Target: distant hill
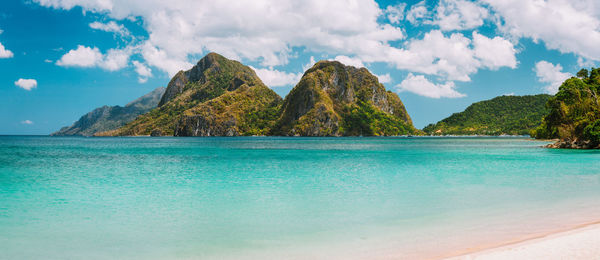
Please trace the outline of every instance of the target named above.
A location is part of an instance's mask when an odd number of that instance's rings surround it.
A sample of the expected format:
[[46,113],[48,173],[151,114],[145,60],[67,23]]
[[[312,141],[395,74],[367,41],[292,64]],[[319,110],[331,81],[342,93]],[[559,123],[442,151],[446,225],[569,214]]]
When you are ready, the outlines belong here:
[[346,66],[336,61],[321,61],[305,72],[299,83],[294,87],[286,97],[283,103],[281,114],[273,130],[273,135],[296,136],[386,136],[413,134],[420,131],[413,127],[412,122],[400,98],[394,93],[385,89],[376,76],[372,74],[365,68],[357,68],[350,66]]
[[574,77],[568,79],[560,86],[557,94],[548,101],[547,106],[549,110],[545,115],[542,125],[536,129],[533,136],[540,139],[553,139],[558,138],[560,141],[549,146],[553,148],[576,148],[589,149],[593,148],[600,149],[600,68],[594,68],[590,71],[583,69],[577,74],[578,78]]
[[229,136],[252,135],[266,135],[269,131],[277,116],[282,100],[275,92],[266,86],[262,82],[251,68],[236,61],[230,60],[216,53],[209,53],[198,62],[194,67],[187,71],[180,71],[172,78],[160,102],[158,107],[117,130],[97,133],[104,136],[131,136],[142,135],[165,136]]
[[396,94],[386,90],[376,77],[366,69],[347,66],[335,61],[321,61],[305,72],[301,80],[291,91],[284,100],[264,84],[251,68],[215,53],[209,53],[188,71],[180,71],[171,80],[157,107],[120,128],[95,134],[102,136],[132,136],[141,135],[164,136],[237,136],[260,135],[305,136],[384,136],[420,133],[420,130],[414,128],[402,102]]
[[165,90],[165,87],[159,87],[151,92],[129,103],[123,107],[119,106],[105,106],[97,108],[83,116],[71,126],[61,128],[59,131],[51,134],[53,136],[91,136],[98,132],[113,130],[118,128],[132,121],[138,116],[147,112],[156,107],[160,100]]
[[434,124],[430,124],[423,129],[427,134],[436,135],[529,135],[531,131],[540,125],[543,117],[549,112],[545,105],[551,97],[551,95],[541,94],[530,96],[501,96],[488,100],[474,103],[468,107],[462,112],[456,113]]

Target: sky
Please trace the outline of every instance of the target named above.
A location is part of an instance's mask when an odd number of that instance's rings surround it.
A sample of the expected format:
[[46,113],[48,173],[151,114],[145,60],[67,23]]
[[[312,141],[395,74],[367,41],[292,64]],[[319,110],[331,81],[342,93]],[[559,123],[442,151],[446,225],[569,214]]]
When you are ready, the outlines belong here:
[[3,0],[0,4],[0,119],[0,134],[48,134],[71,124],[84,114],[102,105],[123,105],[159,87],[167,85],[171,77],[180,70],[188,70],[207,53],[215,52],[253,67],[264,83],[284,98],[306,70],[318,60],[337,60],[345,64],[369,69],[387,88],[400,96],[418,129],[463,110],[472,103],[502,95],[555,94],[561,82],[583,68],[596,67],[600,58],[600,4],[597,0],[451,0],[429,1],[317,0],[238,0],[234,1],[170,0]]

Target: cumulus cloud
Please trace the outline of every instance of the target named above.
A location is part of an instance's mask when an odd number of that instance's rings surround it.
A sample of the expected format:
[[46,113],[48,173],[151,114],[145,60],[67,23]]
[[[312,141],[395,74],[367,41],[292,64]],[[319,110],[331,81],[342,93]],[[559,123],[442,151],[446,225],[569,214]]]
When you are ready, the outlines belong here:
[[438,99],[443,97],[448,98],[457,98],[467,96],[455,90],[455,84],[452,82],[448,82],[444,84],[436,84],[432,82],[427,79],[422,75],[414,75],[410,72],[407,77],[401,83],[396,86],[396,90],[400,92],[408,91],[425,97],[434,98]]
[[300,78],[302,77],[302,73],[290,73],[273,69],[261,68],[260,69],[252,67],[263,82],[266,85],[272,88],[275,87],[279,87],[283,86],[294,85],[299,82]]
[[496,69],[503,67],[516,68],[517,64],[516,55],[515,57],[516,50],[511,42],[501,37],[497,36],[491,39],[484,36],[476,32],[473,32],[473,41],[475,56],[481,61],[483,66],[492,69]]
[[377,76],[380,83],[384,84],[391,83],[392,81],[392,79],[389,73],[385,73],[387,74],[379,75],[375,75]]
[[110,32],[123,36],[126,36],[130,34],[128,30],[122,25],[117,24],[115,21],[111,21],[107,23],[102,23],[97,21],[89,24],[90,28],[103,31]]
[[489,11],[475,2],[463,0],[441,0],[437,6],[435,18],[432,23],[439,26],[441,30],[445,31],[456,30],[465,30],[477,28],[484,24],[484,20],[490,16]]
[[346,65],[353,66],[357,68],[360,68],[365,67],[365,66],[361,60],[357,58],[352,58],[347,56],[341,55],[334,57],[335,62],[336,61],[338,61]]
[[57,65],[65,67],[82,67],[86,68],[95,67],[99,67],[111,71],[118,70],[127,66],[131,51],[127,49],[109,49],[106,54],[102,54],[97,47],[92,48],[81,45],[78,45],[77,49],[71,50],[62,56],[56,63]]
[[503,19],[498,24],[501,31],[517,39],[523,37],[530,38],[537,42],[542,40],[547,48],[558,50],[564,53],[573,53],[589,59],[600,60],[600,18],[600,6],[596,1],[586,0],[549,0],[545,1],[535,0],[483,0]]
[[420,2],[412,6],[411,7],[406,13],[406,15],[405,19],[411,23],[412,24],[417,24],[428,15],[428,10],[425,4],[425,0]]
[[24,120],[20,122],[21,124],[30,125],[34,124],[34,122],[30,120]]
[[29,91],[37,87],[37,81],[34,79],[25,79],[21,78],[14,82],[15,86],[17,86],[25,90]]
[[[47,0],[34,0],[42,5],[57,8],[69,9],[77,5],[88,11],[104,13],[117,20],[133,16],[141,18],[150,36],[143,45],[142,55],[149,65],[155,66],[172,74],[188,66],[188,56],[214,51],[233,59],[259,61],[261,65],[267,67],[287,64],[293,47],[306,47],[309,51],[350,54],[358,49],[372,48],[390,41],[403,39],[404,35],[401,29],[393,26],[378,24],[378,18],[383,14],[375,1],[358,1],[350,3],[341,0],[329,1],[312,0],[299,2],[291,0],[281,1],[270,0],[237,2],[233,4],[228,2],[214,1],[209,2],[188,0],[151,2],[139,0],[125,1]],[[357,46],[352,50],[345,50],[350,43]],[[221,17],[235,17],[235,19],[217,19]],[[157,55],[167,59],[156,59]]]
[[[425,34],[423,39],[415,39],[410,41],[405,49],[399,49],[382,47],[379,57],[363,57],[363,61],[369,62],[378,61],[385,61],[396,66],[396,68],[421,73],[432,75],[441,76],[448,80],[457,81],[470,81],[470,75],[482,68],[489,68],[496,69],[503,66],[507,66],[513,68],[516,66],[516,50],[512,47],[512,43],[500,37],[491,39],[479,34],[474,33],[475,42],[460,33],[453,33],[447,37],[440,30],[434,30]],[[498,50],[495,56],[489,55],[490,50]]]
[[[188,69],[193,65],[188,58],[214,51],[232,59],[259,62],[263,75],[270,75],[272,86],[290,82],[292,76],[297,74],[272,69],[286,64],[297,55],[296,48],[326,56],[330,55],[349,65],[362,66],[366,63],[381,62],[400,70],[435,76],[444,81],[470,81],[470,75],[481,69],[495,69],[506,66],[512,68],[516,66],[515,50],[510,42],[501,37],[488,38],[480,34],[466,35],[460,33],[444,34],[444,30],[451,28],[470,28],[480,23],[486,16],[478,4],[474,7],[462,0],[454,4],[445,1],[443,16],[434,19],[443,30],[432,30],[417,38],[406,40],[403,29],[394,25],[403,18],[414,24],[433,19],[424,0],[407,8],[403,3],[382,10],[375,1],[313,0],[302,1],[288,0],[269,0],[226,2],[185,0],[159,1],[134,0],[126,1],[102,0],[33,0],[43,6],[66,9],[80,6],[86,11],[104,14],[115,21],[138,16],[149,36],[129,49],[142,57],[145,65],[154,67],[172,76],[180,70]],[[95,48],[81,46],[66,54],[56,63],[62,66],[102,67],[111,71],[125,66],[131,53],[114,51],[103,54]],[[98,25],[93,26],[116,30],[120,26]],[[448,17],[450,12],[462,12],[458,18]],[[68,59],[78,54],[85,55],[87,59]],[[392,24],[380,24],[382,17],[387,18]],[[497,57],[490,56],[491,50],[498,51]],[[475,10],[476,14],[463,13]],[[232,19],[220,19],[228,16]]]
[[77,49],[71,50],[62,56],[56,63],[58,65],[67,67],[71,66],[78,67],[91,67],[95,66],[102,60],[103,56],[97,47],[93,47],[95,48],[86,47],[82,45],[78,45]]
[[138,81],[139,83],[143,83],[147,82],[148,78],[152,76],[152,72],[151,69],[144,64],[138,61],[135,60],[132,62],[135,68],[135,70],[138,75]]
[[562,83],[567,79],[571,77],[571,74],[562,72],[563,68],[559,63],[555,65],[549,62],[543,60],[536,63],[534,70],[538,79],[538,81],[543,83],[547,83],[548,85],[544,87],[545,91],[550,94],[555,94]]
[[399,24],[404,18],[404,11],[406,7],[406,3],[399,3],[395,5],[389,5],[385,10],[386,17],[387,17],[391,24]]
[[5,49],[1,42],[0,44],[0,58],[10,58],[14,56],[13,52],[9,50]]

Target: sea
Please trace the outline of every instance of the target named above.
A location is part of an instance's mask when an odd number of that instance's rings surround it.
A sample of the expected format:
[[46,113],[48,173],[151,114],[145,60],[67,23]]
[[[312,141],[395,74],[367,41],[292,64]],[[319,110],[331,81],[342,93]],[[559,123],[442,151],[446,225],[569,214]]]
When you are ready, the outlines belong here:
[[437,259],[500,245],[571,228],[600,220],[600,150],[563,150],[542,148],[547,142],[534,141],[526,137],[397,137],[315,138],[293,137],[135,137],[101,138],[31,136],[0,136],[0,259]]

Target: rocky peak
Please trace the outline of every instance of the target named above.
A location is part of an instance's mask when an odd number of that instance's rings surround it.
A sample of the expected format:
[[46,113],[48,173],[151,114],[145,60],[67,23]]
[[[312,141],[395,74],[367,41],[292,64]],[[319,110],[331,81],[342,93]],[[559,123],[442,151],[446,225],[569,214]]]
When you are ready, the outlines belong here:
[[[160,107],[180,94],[184,92],[186,85],[190,83],[204,84],[210,75],[216,75],[224,73],[231,73],[235,70],[242,70],[246,73],[257,78],[256,74],[252,70],[236,61],[229,60],[226,58],[216,53],[211,52],[197,62],[198,63],[189,70],[185,71],[179,71],[171,80],[167,86],[167,88],[159,103]],[[234,87],[239,87],[240,84]]]
[[[363,108],[382,117],[390,116],[401,122],[413,130],[412,123],[402,103],[396,94],[388,91],[379,82],[377,77],[369,72],[366,68],[356,68],[352,66],[348,66],[336,61],[320,61],[306,71],[300,81],[285,98],[281,117],[278,123],[282,135],[347,135],[346,130],[343,126],[356,108]],[[381,132],[381,134],[389,135],[390,133]],[[378,134],[375,130],[374,134]]]

